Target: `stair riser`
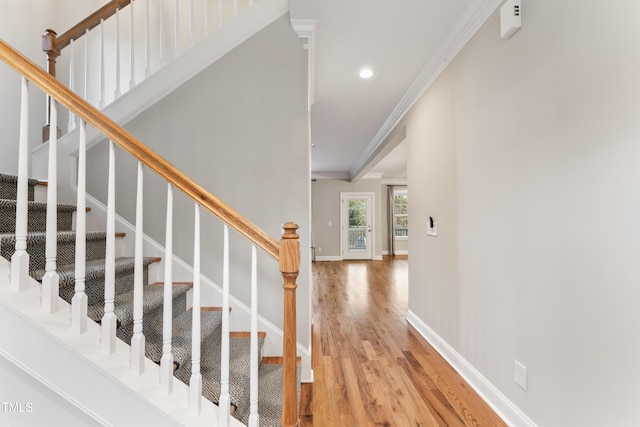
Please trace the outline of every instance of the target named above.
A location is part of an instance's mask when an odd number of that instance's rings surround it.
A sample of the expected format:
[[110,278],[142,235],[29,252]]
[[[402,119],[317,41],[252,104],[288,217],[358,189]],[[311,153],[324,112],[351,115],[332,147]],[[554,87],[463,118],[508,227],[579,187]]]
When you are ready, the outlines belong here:
[[[27,242],[27,251],[30,257],[30,274],[38,279],[42,277],[45,267],[46,241],[44,236],[33,237],[28,235]],[[75,241],[72,241],[59,239],[57,246],[57,265],[66,265],[75,263]],[[106,247],[106,241],[103,237],[96,239],[87,239],[86,246],[87,250],[86,257],[87,261],[100,259],[105,257]],[[9,261],[15,250],[15,240],[13,236],[2,238],[2,256]]]
[[[85,292],[87,296],[89,306],[104,306],[104,296],[105,280],[103,275],[99,277],[86,279],[85,284]],[[132,268],[131,270],[117,273],[115,280],[115,294],[125,293],[133,289],[134,277],[134,272]],[[75,280],[72,278],[62,278],[60,285],[60,297],[70,302],[75,292]],[[146,286],[148,282],[148,267],[145,266],[143,272],[143,285]],[[102,317],[102,313],[97,317],[93,317],[95,321]]]
[[[143,333],[147,336],[147,332],[154,328],[162,330],[163,320],[163,307],[159,306],[150,312],[145,314],[143,321]],[[147,340],[146,345],[146,356],[155,362],[159,362],[162,356],[162,341],[154,340]],[[172,316],[174,319],[186,311],[186,307],[187,297],[186,292],[173,298],[172,303]],[[130,343],[133,336],[133,323],[127,323],[118,328],[117,336],[125,342]]]
[[[229,391],[232,404],[238,408],[248,403],[250,364],[250,357],[246,338],[230,338],[229,371]],[[203,378],[207,378],[207,382],[203,384],[203,396],[217,404],[220,393],[220,334],[214,339],[210,339],[202,346],[201,370]],[[176,378],[188,385],[191,374],[191,358],[188,358],[185,363],[175,373]],[[259,338],[259,351],[258,360],[262,359],[263,338]]]
[[[0,199],[6,199],[17,200],[17,181],[16,177],[3,174],[0,174]],[[37,182],[36,180],[29,180],[28,189],[28,200],[34,200],[34,189]]]
[[[16,207],[14,202],[5,200],[0,200],[0,216],[3,220],[0,224],[0,233],[15,233],[16,224],[15,219],[16,215],[15,211]],[[29,207],[27,228],[29,232],[46,232],[46,210],[40,204],[37,208],[33,207]],[[74,211],[65,206],[58,209],[57,226],[57,231],[68,231],[72,229]]]

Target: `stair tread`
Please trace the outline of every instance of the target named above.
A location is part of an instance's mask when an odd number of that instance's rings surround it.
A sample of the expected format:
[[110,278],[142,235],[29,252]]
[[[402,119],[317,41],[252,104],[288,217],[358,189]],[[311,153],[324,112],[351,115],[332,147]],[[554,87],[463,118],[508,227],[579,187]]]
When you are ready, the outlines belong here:
[[[27,229],[30,231],[44,231],[46,228],[47,218],[47,203],[32,201],[28,201],[28,206]],[[7,233],[13,233],[16,229],[15,213],[17,208],[17,201],[13,199],[0,199],[0,213],[4,219],[0,223],[0,232]],[[76,210],[76,206],[68,204],[59,204],[57,210],[57,216],[56,221],[58,230],[71,230],[73,222],[73,215]]]
[[[155,329],[161,328],[164,320],[164,304],[161,304],[156,307],[146,311],[143,318],[143,333],[145,336],[145,356],[155,362],[159,362],[162,354],[162,336],[158,337],[151,337],[149,332]],[[172,318],[176,318],[186,311],[187,303],[187,294],[191,287],[190,284],[173,284],[171,289],[172,293]],[[130,343],[134,333],[134,325],[131,323],[124,323],[117,331],[117,336],[127,343]],[[157,283],[150,285],[162,290],[164,301],[164,290],[162,284]]]
[[[280,364],[261,364],[259,369],[258,404],[258,410],[261,426],[279,426],[282,412],[281,404],[282,398],[283,366]],[[234,416],[246,425],[248,425],[250,410],[249,400],[245,404],[239,406],[236,410]],[[299,403],[301,374],[301,367],[298,363],[297,370],[297,383],[298,407]]]
[[[229,391],[231,402],[236,408],[248,402],[250,361],[249,340],[245,338],[230,338],[229,343],[230,347],[229,358]],[[219,339],[214,341],[210,340],[203,345],[201,359],[201,373],[203,380],[203,396],[214,403],[218,403],[220,392],[220,364],[221,342]],[[191,373],[191,357],[189,357],[181,367],[175,373],[176,377],[185,383],[189,384]],[[265,339],[258,339],[259,359]]]
[[[98,259],[96,260],[86,261],[86,266],[85,279],[87,280],[99,278],[103,278],[105,274],[105,259]],[[66,265],[58,266],[57,271],[60,278],[60,287],[74,283],[75,283],[75,264],[68,264]],[[134,257],[119,257],[115,259],[115,266],[116,274],[125,271],[132,271],[134,268]],[[157,262],[158,258],[148,257],[143,257],[143,265],[148,265],[154,262]],[[45,272],[44,270],[37,270],[32,273],[33,277],[40,281]]]
[[[15,185],[17,182],[18,178],[16,175],[1,173],[0,171],[0,182],[14,183]],[[27,181],[28,181],[28,185],[37,185],[40,181],[37,179],[32,178],[28,178]]]
[[[31,241],[35,243],[41,242],[45,243],[47,234],[46,231],[31,231],[27,233],[27,245]],[[57,241],[60,242],[71,241],[75,242],[76,235],[76,231],[68,230],[63,230],[61,231],[57,231]],[[106,238],[106,232],[100,231],[87,231],[85,235],[87,240]],[[15,242],[15,233],[0,233],[0,237],[4,243],[5,241],[10,242]],[[116,237],[120,237],[121,233],[116,233]]]
[[[123,325],[133,323],[133,298],[134,290],[122,293],[116,293],[114,302],[115,306],[114,312]],[[144,302],[143,311],[143,316],[149,313],[155,309],[162,306],[163,302],[164,294],[162,287],[149,284],[143,287],[143,298]],[[104,304],[88,305],[88,314],[92,319],[97,320],[101,319],[104,314]],[[181,287],[173,287],[173,295],[174,299],[178,295],[188,291],[185,285],[184,289]]]
[[[37,210],[46,211],[47,203],[45,202],[34,201],[30,200],[28,203],[28,209],[33,210]],[[57,205],[58,207],[58,212],[62,211],[73,212],[77,210],[75,205],[71,204],[63,204],[61,203]],[[13,207],[17,205],[17,201],[13,199],[0,199],[0,207]]]
[[[18,177],[14,175],[0,173],[0,199],[15,199],[17,196],[17,189]],[[34,200],[34,187],[39,184],[38,180],[30,178],[27,179],[28,193],[28,200]]]
[[[183,365],[189,356],[192,348],[191,332],[192,324],[192,310],[184,312],[177,317],[173,319],[172,328],[172,350],[174,361]],[[220,312],[206,311],[201,311],[201,342],[205,343],[211,339],[219,339],[213,335],[215,334],[219,336],[222,320],[222,316]],[[150,358],[155,361],[159,361],[162,356],[163,327],[161,323],[145,331],[146,342],[151,344],[147,350]]]

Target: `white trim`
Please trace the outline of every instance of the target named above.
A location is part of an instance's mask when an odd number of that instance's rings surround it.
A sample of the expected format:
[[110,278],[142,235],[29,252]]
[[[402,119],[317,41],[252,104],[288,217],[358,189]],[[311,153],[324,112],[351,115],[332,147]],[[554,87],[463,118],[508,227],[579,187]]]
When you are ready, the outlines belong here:
[[316,256],[316,260],[317,262],[332,261],[343,261],[343,258],[340,256]]
[[408,185],[408,181],[405,177],[405,179],[382,179],[381,184],[386,185]]
[[374,255],[372,259],[372,260],[377,261],[382,261],[383,259],[382,255]]
[[407,320],[465,380],[480,396],[509,426],[518,427],[536,427],[536,424],[530,419],[492,384],[474,367],[461,355],[425,323],[414,313],[410,310],[407,311]]
[[[375,198],[375,192],[340,192],[340,252],[343,259],[364,260],[374,260],[376,256],[374,250],[376,246],[376,241],[375,237],[376,233]],[[345,224],[348,224],[348,212],[343,205],[346,198],[370,198],[370,203],[367,209],[367,214],[370,214],[370,218],[369,242],[367,248],[370,252],[370,258],[353,257],[345,258],[345,246],[347,246],[345,240]],[[345,218],[345,212],[347,216]]]
[[395,250],[395,255],[408,255],[408,250],[397,250],[396,252]]
[[484,0],[468,7],[448,34],[445,41],[423,69],[377,133],[354,164],[349,173],[352,181],[358,179],[380,150],[391,133],[411,108],[462,49],[471,38],[504,0]]
[[315,34],[317,21],[312,19],[291,19],[291,23],[292,27],[297,34],[303,41],[303,47],[308,50],[308,104],[309,112],[312,105],[314,105],[316,97],[316,39]]

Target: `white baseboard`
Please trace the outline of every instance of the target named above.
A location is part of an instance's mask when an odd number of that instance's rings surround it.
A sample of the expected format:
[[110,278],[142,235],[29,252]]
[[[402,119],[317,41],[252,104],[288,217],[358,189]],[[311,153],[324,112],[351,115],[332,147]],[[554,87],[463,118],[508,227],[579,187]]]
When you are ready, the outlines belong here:
[[374,255],[373,260],[380,261],[384,260],[383,259],[382,255]]
[[338,256],[316,256],[315,259],[315,261],[342,261],[343,259],[342,257]]
[[397,250],[396,252],[395,250],[395,255],[408,255],[408,250]]
[[465,380],[479,395],[509,426],[518,427],[536,427],[536,424],[509,400],[474,367],[469,362],[428,326],[414,313],[410,309],[407,314],[407,320]]

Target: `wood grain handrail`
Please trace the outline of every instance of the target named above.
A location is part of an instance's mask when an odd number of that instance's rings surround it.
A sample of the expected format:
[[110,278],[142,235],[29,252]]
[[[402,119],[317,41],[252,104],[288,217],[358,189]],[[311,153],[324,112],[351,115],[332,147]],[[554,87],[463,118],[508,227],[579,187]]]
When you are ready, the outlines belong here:
[[279,243],[273,238],[218,198],[203,188],[191,179],[88,103],[80,98],[45,71],[0,39],[0,58],[22,75],[79,117],[96,129],[148,167],[220,219],[229,226],[250,240],[277,260],[279,259]]
[[85,35],[86,30],[90,30],[99,25],[101,20],[105,20],[115,14],[117,9],[121,9],[131,3],[131,0],[113,0],[106,4],[81,21],[70,29],[55,39],[55,46],[58,51],[60,51],[70,44],[71,40],[75,40]]

